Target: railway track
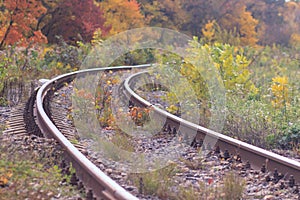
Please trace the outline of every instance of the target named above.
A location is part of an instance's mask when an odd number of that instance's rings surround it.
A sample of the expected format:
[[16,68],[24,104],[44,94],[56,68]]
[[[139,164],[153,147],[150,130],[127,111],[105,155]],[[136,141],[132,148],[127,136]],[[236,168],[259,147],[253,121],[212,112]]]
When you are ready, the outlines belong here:
[[[134,74],[127,78],[124,84],[125,92],[128,98],[133,104],[144,107],[152,107],[156,113],[156,117],[166,120],[166,126],[171,127],[169,128],[175,132],[182,131],[188,135],[197,132],[196,137],[194,141],[203,144],[204,138],[208,136],[218,141],[214,146],[224,152],[228,151],[229,154],[234,155],[238,155],[245,162],[249,162],[252,169],[262,169],[268,171],[277,171],[283,174],[285,178],[289,177],[290,182],[300,182],[300,163],[291,159],[282,156],[263,149],[238,140],[213,131],[180,118],[165,111],[145,100],[135,93],[132,89],[132,85],[135,85],[136,79],[140,79],[146,72],[142,72],[140,73]],[[209,143],[205,145],[209,145]]]
[[[83,185],[87,191],[87,199],[129,199],[131,200],[138,199],[128,192],[106,175],[87,158],[85,147],[78,144],[72,144],[70,141],[77,139],[73,134],[69,132],[70,128],[69,125],[62,123],[65,117],[65,113],[60,112],[59,108],[50,108],[50,97],[67,82],[71,81],[79,74],[95,73],[96,71],[113,70],[119,70],[148,67],[148,65],[133,67],[121,67],[107,68],[84,70],[63,75],[48,81],[40,88],[35,91],[28,101],[26,105],[21,105],[14,111],[13,116],[10,120],[10,129],[6,131],[6,134],[16,134],[20,136],[34,134],[38,136],[45,136],[56,139],[66,152],[66,161],[72,162],[72,166],[76,169],[76,173],[72,177],[74,184]],[[127,78],[124,83],[123,92],[132,105],[144,107],[152,107],[157,117],[166,120],[165,126],[174,133],[178,133],[184,130],[184,134],[197,133],[194,142],[201,143],[206,136],[212,137],[217,139],[215,146],[218,151],[227,152],[229,156],[238,155],[245,162],[249,161],[251,168],[267,171],[275,171],[284,174],[284,178],[289,185],[297,185],[300,181],[300,163],[257,147],[245,143],[220,134],[187,121],[171,114],[151,104],[137,95],[132,88],[136,81],[142,77],[144,73],[137,73]],[[277,178],[275,174],[273,178]]]

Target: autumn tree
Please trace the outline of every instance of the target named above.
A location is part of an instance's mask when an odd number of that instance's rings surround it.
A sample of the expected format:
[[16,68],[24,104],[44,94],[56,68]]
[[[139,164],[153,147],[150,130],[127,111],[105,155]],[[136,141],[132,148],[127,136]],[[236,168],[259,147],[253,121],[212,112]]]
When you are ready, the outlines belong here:
[[0,49],[7,45],[11,45],[16,44],[23,46],[27,45],[30,43],[46,43],[47,41],[46,37],[43,35],[39,29],[36,29],[37,19],[41,15],[46,12],[46,8],[42,5],[40,1],[35,0],[31,0],[30,2],[23,0],[5,0],[0,2],[0,6],[1,10],[0,15]]
[[[246,4],[238,0],[222,0],[218,1],[196,0],[170,0],[166,1],[154,0],[140,0],[142,10],[149,25],[175,29],[186,33],[192,36],[205,37],[209,40],[214,40],[213,35],[218,37],[218,41],[231,44],[254,45],[258,42],[258,36],[256,31],[259,21],[253,17],[252,13],[247,9]],[[213,24],[217,25],[214,28]]]
[[123,31],[128,30],[133,28],[142,27],[144,23],[144,17],[141,13],[140,11],[140,7],[139,3],[135,0],[123,1],[125,0],[105,0],[101,2],[100,1],[99,5],[101,9],[104,13],[104,16],[106,19],[105,25],[111,27],[109,34],[112,35]]
[[183,0],[140,0],[141,5],[141,9],[145,16],[145,18],[147,25],[168,28],[178,30],[183,30],[183,25],[189,21],[189,16],[186,12],[183,7]]
[[216,1],[198,0],[197,1],[193,0],[182,0],[183,9],[184,9],[188,16],[189,20],[185,22],[183,26],[183,30],[191,32],[193,36],[198,36],[198,37],[202,36],[202,31],[207,22],[215,20],[218,24],[221,18],[222,19],[224,15],[231,12],[231,8],[234,7],[238,0],[220,0]]
[[257,27],[257,31],[260,45],[271,45],[275,43],[280,44],[287,44],[289,36],[287,35],[284,27],[284,23],[283,16],[280,9],[284,7],[285,0],[276,0],[278,1],[270,0],[246,0],[245,4],[247,5],[247,10],[251,12],[254,18],[259,20],[259,23]]
[[289,36],[289,45],[292,46],[300,46],[300,2],[296,2],[290,1],[291,2],[286,2],[283,8],[280,9],[281,12],[283,17],[285,30],[287,35]]
[[41,0],[42,5],[48,10],[44,13],[38,18],[37,29],[41,29],[45,26],[47,22],[49,22],[53,13],[57,11],[59,2],[63,1],[61,0]]
[[214,17],[210,17],[208,13],[212,10],[210,5],[208,1],[202,0],[197,1],[191,0],[185,0],[187,1],[183,1],[182,6],[184,10],[187,14],[189,20],[184,23],[182,27],[182,30],[189,32],[194,36],[201,36],[202,32],[202,27],[203,29],[208,20],[212,21]]
[[246,6],[242,3],[238,3],[233,7],[231,8],[231,12],[226,13],[219,21],[220,26],[225,29],[230,30],[234,30],[235,28],[238,35],[236,36],[240,37],[240,41],[242,46],[248,45],[252,46],[256,45],[256,44],[258,40],[257,36],[256,27],[258,24],[258,20],[255,19],[250,12],[246,10]]
[[54,5],[51,12],[47,14],[51,15],[43,18],[40,22],[40,24],[45,24],[42,28],[42,32],[46,35],[50,43],[56,42],[56,36],[61,35],[64,39],[66,41],[70,43],[80,40],[87,42],[91,41],[93,34],[96,30],[101,30],[102,34],[105,35],[109,32],[110,27],[105,26],[105,19],[103,13],[95,3],[94,0],[65,0],[57,2],[57,6]]
[[[186,0],[183,4],[184,10],[188,13],[190,20],[183,26],[183,30],[190,32],[194,35],[199,36],[203,36],[203,30],[207,29],[208,23],[214,20],[220,26],[224,36],[224,41],[232,40],[230,38],[230,34],[236,34],[235,37],[241,36],[241,43],[253,44],[256,40],[259,45],[271,45],[274,43],[286,45],[289,43],[290,36],[292,41],[294,41],[298,38],[295,31],[292,37],[291,35],[291,28],[287,25],[291,23],[300,24],[298,21],[293,22],[294,19],[299,19],[295,16],[300,16],[298,15],[294,5],[298,2],[293,1],[287,2],[284,0],[246,0],[242,1],[238,0],[222,0],[216,1],[196,0]],[[287,20],[284,11],[294,16]],[[291,6],[288,8],[288,3]]]

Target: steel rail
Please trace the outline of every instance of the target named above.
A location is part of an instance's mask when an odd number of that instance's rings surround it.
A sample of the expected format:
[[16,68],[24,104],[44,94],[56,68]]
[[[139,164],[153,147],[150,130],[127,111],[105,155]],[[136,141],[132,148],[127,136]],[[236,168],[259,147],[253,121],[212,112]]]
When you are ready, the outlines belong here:
[[94,195],[99,198],[109,199],[124,200],[134,200],[138,199],[128,192],[109,177],[105,174],[96,166],[89,160],[77,149],[71,143],[58,129],[53,123],[47,115],[43,106],[43,102],[46,95],[53,87],[59,83],[62,83],[66,81],[71,78],[75,78],[79,74],[91,73],[99,71],[112,70],[112,71],[136,68],[144,68],[152,65],[146,64],[148,65],[128,66],[111,67],[101,68],[97,68],[84,70],[73,72],[67,74],[61,75],[53,79],[48,81],[42,85],[37,94],[36,101],[36,120],[38,125],[44,134],[51,137],[55,138],[60,144],[63,148],[67,154],[68,159],[72,162],[72,166],[76,169],[76,173],[79,178],[85,183],[85,185],[93,190]]
[[196,137],[201,140],[202,140],[207,136],[217,139],[215,146],[220,148],[222,150],[228,150],[231,154],[236,155],[240,155],[243,161],[249,161],[253,169],[261,169],[263,164],[267,170],[272,171],[276,169],[284,175],[285,179],[291,175],[293,175],[294,178],[299,184],[300,180],[300,162],[290,159],[266,150],[244,142],[238,140],[214,131],[208,129],[196,124],[192,123],[163,110],[147,101],[139,96],[138,94],[133,91],[132,86],[136,81],[147,72],[142,72],[131,75],[124,82],[124,93],[127,97],[133,104],[145,107],[151,107],[155,113],[155,118],[160,118],[166,120],[166,124],[170,125],[172,130],[175,128],[177,132],[183,130],[185,134],[197,133]]

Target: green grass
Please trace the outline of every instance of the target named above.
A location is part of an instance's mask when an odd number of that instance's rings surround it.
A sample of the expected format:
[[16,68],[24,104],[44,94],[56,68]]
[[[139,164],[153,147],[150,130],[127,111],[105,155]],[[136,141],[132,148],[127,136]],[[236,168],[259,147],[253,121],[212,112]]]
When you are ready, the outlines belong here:
[[134,174],[130,174],[128,178],[135,186],[139,188],[139,192],[142,194],[147,195],[154,195],[160,197],[158,198],[166,199],[172,196],[173,196],[171,190],[170,192],[170,188],[173,184],[172,179],[176,173],[177,169],[175,165],[170,165],[162,169],[151,172],[146,173]]
[[[4,142],[0,141],[1,145],[0,150],[1,150],[0,159],[0,200],[7,200],[12,199],[16,200],[20,199],[37,199],[66,198],[78,196],[78,192],[64,180],[71,180],[67,175],[62,175],[61,170],[56,162],[58,158],[51,158],[48,153],[43,154],[39,153],[35,150],[25,150],[29,148],[21,144],[17,144],[11,145],[7,142],[5,145]],[[48,148],[44,151],[50,150]]]
[[146,195],[151,195],[156,196],[162,199],[177,200],[224,200],[241,199],[243,196],[243,192],[245,188],[245,181],[233,172],[224,175],[223,179],[222,184],[212,182],[211,184],[204,182],[199,182],[199,187],[195,187],[191,185],[185,185],[187,186],[179,185],[176,181],[176,173],[180,172],[176,166],[177,165],[171,165],[167,167],[156,171],[147,173],[137,174],[130,174],[128,178],[139,190],[140,193]]

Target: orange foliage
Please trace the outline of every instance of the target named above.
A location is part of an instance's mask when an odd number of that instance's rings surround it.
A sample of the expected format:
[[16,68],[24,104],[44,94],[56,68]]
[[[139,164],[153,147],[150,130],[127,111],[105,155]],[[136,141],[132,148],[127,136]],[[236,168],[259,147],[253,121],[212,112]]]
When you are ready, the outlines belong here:
[[224,28],[228,30],[232,30],[236,29],[236,30],[240,37],[241,43],[241,45],[248,45],[255,46],[258,40],[257,36],[256,27],[258,24],[258,20],[257,20],[253,17],[251,12],[247,11],[246,12],[246,7],[247,6],[242,3],[238,3],[232,8],[231,12],[226,13],[224,17],[220,20],[220,24],[222,28]]
[[130,113],[129,114],[133,121],[138,125],[142,126],[145,122],[149,120],[149,116],[151,109],[148,108],[134,107],[130,109]]
[[210,21],[204,25],[204,28],[202,28],[202,33],[203,35],[209,42],[212,41],[215,33],[215,27],[214,29],[215,20],[211,21]]
[[101,10],[103,10],[106,21],[105,25],[107,26],[111,26],[110,35],[113,35],[118,33],[124,31],[134,28],[142,27],[144,18],[140,11],[140,7],[139,3],[135,0],[130,0],[126,1],[122,0],[105,0],[100,3],[99,4],[101,8]]
[[4,0],[0,5],[3,10],[0,15],[0,48],[2,48],[6,45],[12,45],[17,44],[21,46],[26,46],[30,43],[47,43],[46,37],[42,34],[40,30],[36,30],[37,22],[37,18],[47,11],[43,6],[41,1],[35,0],[28,1],[22,0]]

